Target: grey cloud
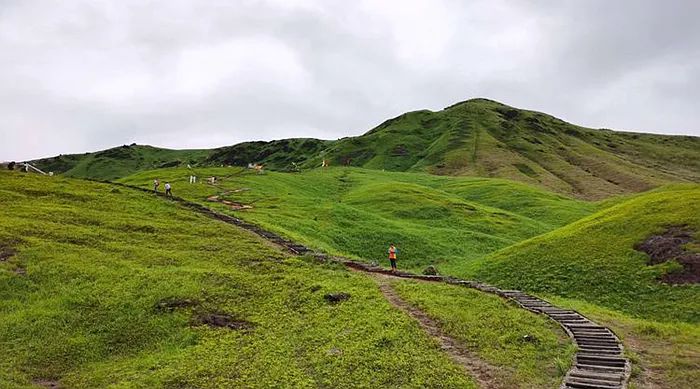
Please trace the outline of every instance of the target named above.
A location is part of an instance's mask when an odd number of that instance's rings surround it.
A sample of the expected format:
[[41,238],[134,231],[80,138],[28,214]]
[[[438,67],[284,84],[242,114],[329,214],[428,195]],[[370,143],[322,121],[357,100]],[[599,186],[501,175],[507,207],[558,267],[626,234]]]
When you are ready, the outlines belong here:
[[273,1],[52,2],[12,1],[0,3],[0,159],[21,159],[98,149],[134,142],[181,148],[221,146],[247,140],[298,137],[334,138],[361,134],[383,120],[412,109],[437,109],[471,97],[487,97],[520,107],[547,112],[581,125],[653,132],[700,135],[700,120],[697,115],[700,92],[700,29],[693,19],[700,9],[695,1],[585,1],[527,1],[407,1],[395,2]]

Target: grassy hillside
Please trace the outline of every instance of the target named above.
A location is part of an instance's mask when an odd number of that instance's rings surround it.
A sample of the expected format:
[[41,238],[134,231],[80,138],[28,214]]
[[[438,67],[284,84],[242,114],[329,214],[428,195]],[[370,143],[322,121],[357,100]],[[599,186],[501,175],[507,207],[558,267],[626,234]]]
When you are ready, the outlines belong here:
[[557,230],[503,249],[483,259],[474,276],[503,286],[585,300],[628,313],[661,320],[680,320],[696,323],[700,322],[700,289],[697,284],[671,286],[660,282],[658,278],[670,272],[683,271],[682,267],[673,261],[650,266],[648,256],[633,247],[653,235],[662,233],[670,226],[686,226],[695,233],[695,239],[700,238],[700,185],[678,185],[663,188],[636,196]]
[[472,99],[437,112],[423,111],[410,112],[389,120],[361,136],[344,138],[334,141],[311,139],[288,139],[269,142],[248,142],[212,150],[167,150],[144,146],[126,146],[84,155],[70,155],[34,161],[40,168],[77,177],[112,179],[155,168],[191,164],[201,166],[244,166],[250,163],[264,163],[268,169],[290,171],[299,166],[306,168],[318,167],[325,158],[333,166],[352,166],[394,171],[427,172],[440,175],[491,177],[510,179],[579,198],[596,200],[619,194],[640,192],[669,182],[700,182],[700,137],[673,136],[617,132],[579,127],[543,113],[517,109],[487,99]]
[[285,139],[266,142],[246,142],[213,150],[211,156],[201,164],[205,166],[217,166],[221,165],[232,166],[245,166],[249,163],[264,163],[266,168],[281,171],[291,171],[296,169],[294,164],[300,165],[322,154],[324,149],[334,142],[315,139]]
[[[699,187],[695,185],[671,186],[638,195],[617,197],[596,203],[574,200],[523,184],[497,179],[442,177],[425,174],[385,172],[352,168],[334,168],[297,174],[268,173],[259,175],[233,168],[201,169],[199,175],[216,175],[221,179],[219,187],[186,184],[188,172],[182,169],[165,169],[137,174],[123,181],[147,187],[153,177],[172,180],[177,194],[257,223],[317,248],[385,263],[385,247],[391,239],[400,246],[399,267],[420,270],[429,263],[437,264],[441,272],[490,281],[504,287],[524,288],[577,310],[613,328],[623,340],[634,365],[632,387],[695,387],[700,380],[700,328],[697,315],[699,298],[697,285],[669,286],[656,279],[659,275],[679,270],[675,263],[647,266],[647,255],[634,250],[634,245],[672,225],[686,224],[698,230]],[[472,337],[492,331],[471,320],[492,314],[459,305],[469,296],[456,296],[438,286],[398,285],[401,294],[439,319],[454,336],[470,344],[480,343]],[[239,190],[220,197],[254,208],[236,211],[223,204],[203,201],[207,196]],[[491,346],[500,351],[509,346],[494,345],[494,336],[485,339],[490,345],[482,352],[487,356]],[[527,366],[530,361],[520,360],[517,366]],[[480,309],[486,310],[489,304],[479,303]]]
[[[37,387],[59,383],[65,387],[449,387],[474,387],[474,382],[437,347],[415,322],[388,304],[371,279],[335,266],[323,266],[310,260],[288,257],[251,234],[179,207],[176,203],[144,193],[105,184],[3,171],[0,175],[0,383],[0,387]],[[490,319],[479,324],[489,331],[469,335],[476,338],[471,350],[502,370],[503,376],[516,387],[536,387],[545,381],[549,387],[559,381],[561,361],[568,361],[572,351],[561,332],[544,319],[505,304],[496,297],[451,286],[451,290],[465,309],[478,309]],[[325,302],[324,293],[349,292],[351,299],[336,305]],[[539,342],[517,347],[522,334],[536,334]],[[488,338],[495,332],[503,334],[495,348]],[[472,318],[450,318],[457,327]],[[444,311],[431,312],[438,319],[447,320]],[[405,288],[402,293],[413,299],[417,293]]]
[[233,212],[227,205],[205,201],[208,196],[221,194],[220,199],[236,202],[253,207],[235,214],[308,245],[331,252],[373,260],[383,260],[389,242],[397,243],[401,251],[401,267],[420,270],[431,263],[443,269],[460,268],[470,261],[507,246],[557,228],[593,212],[595,204],[574,200],[511,181],[489,179],[440,177],[427,174],[389,172],[352,168],[332,168],[293,174],[270,172],[261,175],[235,168],[195,169],[200,178],[217,175],[220,179],[217,187],[201,183],[193,185],[186,183],[190,173],[187,169],[174,168],[140,173],[126,178],[122,182],[149,187],[154,178],[171,181],[176,194],[220,209],[225,212]]
[[110,149],[92,153],[64,155],[32,161],[34,165],[43,170],[49,172],[61,173],[70,177],[101,179],[114,179],[132,174],[138,171],[184,165],[190,163],[194,164],[204,160],[211,154],[211,150],[173,150],[141,145],[125,145]]
[[[517,109],[487,99],[472,99],[437,112],[425,111],[410,112],[385,122],[363,136],[342,139],[332,144],[324,155],[336,164],[400,171],[424,171],[444,175],[459,175],[508,178],[585,199],[599,199],[615,194],[643,191],[663,183],[677,181],[700,181],[700,138],[685,136],[666,136],[617,132],[579,127],[542,113]],[[320,157],[310,165],[318,164]]]

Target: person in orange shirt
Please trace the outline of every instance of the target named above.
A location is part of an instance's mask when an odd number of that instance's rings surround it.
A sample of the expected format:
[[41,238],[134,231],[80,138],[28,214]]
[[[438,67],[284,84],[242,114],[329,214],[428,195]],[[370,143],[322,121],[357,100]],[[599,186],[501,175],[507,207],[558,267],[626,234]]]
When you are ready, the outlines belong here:
[[397,254],[399,251],[392,242],[389,247],[388,251],[388,255],[391,265],[392,271],[396,271],[397,269],[396,262]]

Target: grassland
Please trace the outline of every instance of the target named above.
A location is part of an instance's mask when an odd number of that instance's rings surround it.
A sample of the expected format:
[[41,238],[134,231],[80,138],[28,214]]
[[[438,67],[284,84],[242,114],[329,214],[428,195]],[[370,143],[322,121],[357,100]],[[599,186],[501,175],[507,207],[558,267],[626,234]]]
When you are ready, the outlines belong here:
[[573,125],[546,114],[518,109],[487,99],[472,99],[435,112],[425,110],[407,113],[387,121],[362,136],[342,139],[333,144],[309,166],[319,163],[321,158],[330,159],[333,164],[399,171],[427,171],[436,174],[507,178],[584,199],[602,199],[611,195],[644,191],[664,183],[680,181],[700,182],[700,138],[685,136],[666,136],[597,130]]
[[392,240],[399,245],[401,267],[420,271],[431,263],[446,271],[461,268],[472,261],[496,250],[554,229],[593,212],[597,205],[567,198],[514,182],[490,179],[441,177],[425,174],[389,172],[352,168],[332,168],[295,174],[271,172],[260,175],[234,168],[195,169],[201,179],[208,176],[219,176],[219,185],[188,184],[189,169],[173,168],[139,173],[120,181],[148,188],[155,177],[171,181],[178,195],[229,212],[225,205],[204,201],[208,196],[231,192],[220,197],[254,207],[237,213],[241,217],[316,248],[334,253],[372,260],[382,260],[387,246]]
[[667,273],[681,270],[673,261],[650,266],[646,255],[634,249],[634,245],[672,225],[687,225],[696,232],[696,238],[700,229],[700,185],[677,185],[663,188],[634,197],[559,229],[504,249],[482,259],[474,276],[507,288],[518,288],[529,291],[585,300],[633,315],[665,321],[679,320],[694,323],[700,322],[700,288],[694,284],[673,286],[659,282],[658,278]]
[[[173,180],[181,196],[203,202],[206,196],[234,189],[247,189],[222,198],[253,205],[252,209],[233,211],[218,203],[208,204],[318,248],[371,261],[383,258],[386,244],[393,239],[401,249],[399,266],[419,272],[426,264],[437,264],[440,272],[488,281],[502,287],[526,290],[575,309],[612,328],[622,337],[635,364],[633,388],[693,387],[698,384],[700,341],[698,334],[699,290],[697,285],[668,285],[657,280],[661,275],[680,270],[674,261],[649,267],[646,255],[634,249],[634,245],[672,225],[687,225],[699,232],[700,188],[696,185],[673,185],[636,195],[621,196],[594,203],[574,200],[510,181],[489,179],[440,177],[411,173],[395,173],[346,168],[292,174],[269,173],[257,175],[234,169],[202,170],[203,174],[224,177],[219,188],[185,184],[187,171],[172,169],[138,174],[123,181],[145,186],[154,175]],[[418,286],[400,287],[406,298],[424,308],[460,336],[472,325],[440,297],[444,292],[453,303],[461,299],[443,290],[439,296]],[[463,212],[468,205],[473,212]],[[439,306],[431,301],[444,301]]]
[[249,163],[262,163],[272,170],[289,171],[320,166],[323,159],[329,161],[332,166],[351,166],[390,171],[427,172],[440,175],[471,176],[509,179],[581,199],[598,200],[614,195],[640,192],[672,182],[700,182],[700,137],[628,133],[579,127],[543,113],[518,109],[487,99],[471,99],[435,112],[425,110],[407,113],[386,121],[363,135],[335,140],[301,139],[286,139],[269,142],[250,142],[209,150],[168,150],[145,146],[124,146],[95,153],[62,156],[34,161],[40,168],[75,177],[113,179],[160,167],[194,165],[201,167],[228,166],[245,166]]
[[[372,280],[331,265],[324,266],[303,258],[291,258],[252,235],[231,226],[201,216],[156,196],[109,185],[63,178],[0,172],[0,341],[0,387],[30,387],[35,384],[58,382],[67,387],[330,387],[474,387],[473,381],[438,348],[417,324],[385,301]],[[515,308],[499,306],[492,297],[470,293],[457,302],[461,308],[480,309],[486,319],[503,316],[517,319],[481,324],[503,334],[499,341],[504,350],[494,351],[490,341],[493,332],[470,334],[475,350],[508,372],[513,368],[523,387],[533,387],[539,382],[553,382],[560,373],[555,367],[572,352],[552,327],[536,317]],[[526,333],[537,333],[544,347],[528,348],[525,354],[512,347]],[[225,314],[235,329],[204,325],[209,314]],[[325,302],[323,294],[341,291],[351,294],[350,300],[334,305]],[[407,297],[417,294],[407,283],[402,289]],[[451,319],[457,324],[469,318],[464,317]]]
[[[492,364],[503,367],[502,377],[508,387],[556,388],[571,364],[574,347],[561,331],[557,324],[540,316],[535,316],[524,310],[515,310],[504,300],[495,296],[484,298],[483,293],[473,290],[449,285],[401,281],[394,284],[398,291],[406,300],[419,307],[438,320],[445,331],[472,350],[479,350],[479,357]],[[516,328],[520,330],[506,332],[502,330],[503,326]],[[531,357],[536,354],[545,358],[541,361]]]
[[173,150],[132,144],[92,153],[61,155],[54,157],[31,161],[34,165],[47,172],[60,173],[68,177],[73,177],[97,179],[114,179],[132,174],[139,171],[160,168],[199,163],[204,160],[211,154],[212,150]]

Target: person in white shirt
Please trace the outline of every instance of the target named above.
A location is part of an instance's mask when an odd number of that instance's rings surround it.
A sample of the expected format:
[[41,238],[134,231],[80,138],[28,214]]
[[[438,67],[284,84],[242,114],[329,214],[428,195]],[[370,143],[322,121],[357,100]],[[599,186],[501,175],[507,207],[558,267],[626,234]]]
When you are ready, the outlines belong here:
[[165,195],[171,197],[172,197],[171,186],[168,181],[167,183],[166,181],[165,186]]

